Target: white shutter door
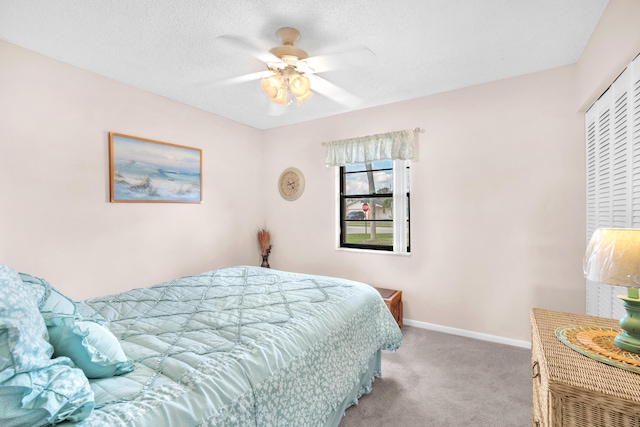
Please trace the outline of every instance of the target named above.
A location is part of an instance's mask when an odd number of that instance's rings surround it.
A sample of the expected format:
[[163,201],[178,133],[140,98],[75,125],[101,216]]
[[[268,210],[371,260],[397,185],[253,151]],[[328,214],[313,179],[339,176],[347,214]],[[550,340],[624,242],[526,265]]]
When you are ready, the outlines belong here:
[[621,75],[613,86],[613,107],[611,113],[611,162],[612,170],[611,181],[612,189],[611,187],[612,218],[611,225],[615,228],[626,228],[630,227],[630,182],[629,178],[630,172],[630,164],[629,159],[632,158],[629,147],[628,130],[628,104],[627,100],[628,90],[628,86],[625,84],[628,79],[628,72],[624,72],[627,76]]
[[598,227],[610,225],[612,221],[612,181],[611,146],[611,89],[609,89],[598,102],[597,116],[596,121],[596,137],[598,142],[597,146],[596,161],[597,174],[596,175],[596,187],[597,201],[596,206],[597,218],[596,223]]
[[[586,114],[587,190],[587,242],[588,242],[596,228],[610,226],[612,219],[612,186],[611,179],[612,175],[611,150],[611,109],[612,90],[610,87]],[[612,307],[612,299],[609,287],[587,280],[586,287],[587,296],[586,301],[586,313],[603,317],[611,317]]]
[[631,174],[631,179],[630,183],[631,191],[631,227],[636,228],[640,228],[640,56],[632,62],[630,75],[629,108],[631,119],[629,125],[630,134],[629,139],[631,143],[632,151],[632,158],[630,162]]
[[[624,72],[589,110],[585,115],[586,137],[587,243],[597,227],[640,228],[640,56]],[[625,293],[625,289],[587,281],[586,288],[586,312],[590,315],[619,318],[624,315],[623,303],[616,295]]]
[[[588,242],[597,227],[597,190],[596,186],[597,164],[597,145],[596,130],[597,106],[594,106],[585,113],[586,129],[585,128],[586,139],[586,194],[587,198],[586,209],[586,224],[587,232],[586,241]],[[586,283],[586,313],[594,315],[600,312],[599,307],[600,297],[598,284],[587,280]]]

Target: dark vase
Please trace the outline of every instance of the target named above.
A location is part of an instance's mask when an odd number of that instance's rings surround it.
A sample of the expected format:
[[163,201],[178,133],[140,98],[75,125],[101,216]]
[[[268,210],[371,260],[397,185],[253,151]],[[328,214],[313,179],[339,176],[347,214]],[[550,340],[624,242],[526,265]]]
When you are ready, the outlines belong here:
[[270,266],[268,262],[268,255],[262,255],[262,260],[261,267],[268,268],[270,268]]

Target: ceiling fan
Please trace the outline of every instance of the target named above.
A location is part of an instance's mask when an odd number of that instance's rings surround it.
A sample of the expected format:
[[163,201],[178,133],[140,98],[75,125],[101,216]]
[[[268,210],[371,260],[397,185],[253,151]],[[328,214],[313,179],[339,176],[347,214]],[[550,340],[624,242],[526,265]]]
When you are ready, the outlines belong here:
[[270,53],[277,57],[280,61],[267,64],[268,69],[275,74],[268,77],[262,78],[260,84],[262,90],[274,103],[282,105],[287,105],[292,104],[294,97],[299,105],[309,99],[313,94],[310,89],[311,85],[309,78],[304,73],[311,73],[309,68],[304,61],[310,56],[303,50],[293,45],[298,40],[300,33],[296,29],[289,27],[285,27],[278,30],[276,34],[282,41],[282,45],[271,49]]
[[260,51],[237,38],[232,36],[222,36],[223,38],[233,42],[251,53],[266,64],[267,71],[253,73],[226,80],[227,83],[251,81],[260,79],[260,86],[265,95],[275,104],[287,106],[295,102],[299,105],[311,98],[315,92],[319,93],[340,104],[351,107],[358,105],[361,101],[354,95],[325,79],[321,78],[316,74],[340,68],[345,65],[335,60],[342,54],[354,55],[357,51],[372,55],[371,51],[364,47],[355,48],[332,55],[325,55],[310,57],[307,52],[295,45],[300,36],[300,32],[296,28],[284,27],[275,32],[282,44],[266,52]]

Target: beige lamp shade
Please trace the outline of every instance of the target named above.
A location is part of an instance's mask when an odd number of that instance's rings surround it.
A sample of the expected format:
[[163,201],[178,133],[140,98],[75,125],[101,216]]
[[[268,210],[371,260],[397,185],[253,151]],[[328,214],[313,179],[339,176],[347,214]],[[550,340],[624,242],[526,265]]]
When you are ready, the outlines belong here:
[[614,285],[632,287],[640,286],[640,229],[600,228],[595,231],[588,245],[584,261],[584,274],[587,279],[596,282]]
[[310,98],[313,94],[310,89],[311,82],[309,78],[296,72],[293,68],[288,67],[283,70],[273,71],[277,73],[268,77],[262,78],[260,84],[263,91],[269,98],[273,102],[280,105],[286,106],[290,105],[294,97],[299,105],[303,103]]
[[294,96],[299,97],[303,97],[309,92],[310,88],[310,80],[305,76],[297,74],[294,74],[289,80],[290,89]]

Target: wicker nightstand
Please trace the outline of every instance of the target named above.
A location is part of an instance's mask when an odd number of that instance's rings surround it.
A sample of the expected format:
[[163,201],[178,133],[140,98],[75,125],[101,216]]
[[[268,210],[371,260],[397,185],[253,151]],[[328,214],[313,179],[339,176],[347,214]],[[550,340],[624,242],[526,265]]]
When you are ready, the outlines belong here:
[[581,354],[562,343],[555,335],[557,327],[573,325],[589,325],[610,328],[618,327],[618,320],[536,309],[532,309],[530,314],[532,331],[532,355],[533,399],[532,426],[595,427],[640,426],[640,374],[635,373],[599,362]]
[[383,288],[374,288],[379,292],[388,308],[398,324],[399,327],[402,328],[403,315],[402,298],[402,291]]

